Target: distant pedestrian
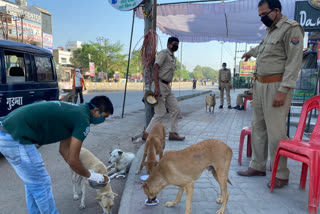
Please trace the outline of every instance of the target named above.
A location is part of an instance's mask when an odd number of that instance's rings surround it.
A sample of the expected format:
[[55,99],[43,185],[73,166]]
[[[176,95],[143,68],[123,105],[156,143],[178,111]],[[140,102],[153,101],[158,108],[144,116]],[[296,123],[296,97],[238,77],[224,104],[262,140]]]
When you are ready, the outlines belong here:
[[170,84],[172,82],[176,68],[176,59],[173,54],[178,50],[179,40],[175,37],[169,37],[167,44],[167,49],[161,51],[158,55],[155,61],[153,73],[153,79],[154,81],[152,85],[155,91],[155,96],[157,97],[158,103],[154,107],[155,113],[146,130],[143,136],[144,141],[148,136],[148,134],[153,126],[158,123],[162,122],[166,114],[168,108],[171,118],[171,131],[169,134],[169,140],[176,140],[181,141],[186,138],[178,135],[178,118],[181,111],[178,103],[177,99],[172,91]]
[[196,89],[196,85],[197,81],[196,79],[193,79],[193,89]]
[[244,99],[247,97],[251,97],[252,99],[252,88],[251,88],[248,90],[244,91],[244,92],[237,95],[236,106],[232,108],[239,110],[244,110]]
[[84,100],[83,97],[82,90],[86,90],[86,88],[82,74],[80,73],[80,69],[76,68],[78,69],[75,69],[75,72],[73,76],[73,81],[74,99],[74,103],[77,103],[78,95],[80,96],[80,104],[83,104]]
[[[41,156],[35,144],[43,145],[55,143],[60,141],[59,151],[61,155],[73,171],[82,176],[92,181],[100,183],[104,183],[104,176],[84,167],[79,158],[81,148],[84,141],[90,131],[90,124],[98,124],[103,123],[108,116],[113,114],[114,109],[110,100],[105,96],[95,96],[90,102],[83,105],[76,105],[71,103],[56,101],[44,101],[20,107],[1,119],[0,124],[0,151],[6,158],[22,181],[24,182],[27,207],[28,213],[33,214],[58,214],[58,212],[52,192],[51,179],[46,169]],[[69,172],[64,173],[69,175]],[[15,188],[16,186],[10,187]]]
[[220,104],[219,108],[222,109],[224,104],[224,91],[226,91],[226,94],[228,106],[229,109],[232,109],[231,104],[230,94],[231,82],[231,73],[230,69],[226,68],[227,64],[224,62],[222,65],[222,69],[219,70],[219,81],[220,99]]

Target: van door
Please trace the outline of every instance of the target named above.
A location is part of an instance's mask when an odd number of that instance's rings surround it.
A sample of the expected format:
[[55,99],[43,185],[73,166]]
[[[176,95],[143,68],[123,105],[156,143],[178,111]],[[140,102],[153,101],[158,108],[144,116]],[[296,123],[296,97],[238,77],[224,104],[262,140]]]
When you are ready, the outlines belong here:
[[32,73],[31,61],[27,54],[20,52],[8,50],[1,50],[1,69],[5,74],[1,77],[5,77],[2,81],[0,95],[1,99],[0,108],[0,117],[4,116],[12,111],[17,108],[34,102],[35,92],[35,84]]
[[57,77],[53,59],[51,56],[39,56],[35,55],[34,57],[33,55],[35,71],[37,82],[36,99],[39,100],[58,100],[59,98],[59,91]]

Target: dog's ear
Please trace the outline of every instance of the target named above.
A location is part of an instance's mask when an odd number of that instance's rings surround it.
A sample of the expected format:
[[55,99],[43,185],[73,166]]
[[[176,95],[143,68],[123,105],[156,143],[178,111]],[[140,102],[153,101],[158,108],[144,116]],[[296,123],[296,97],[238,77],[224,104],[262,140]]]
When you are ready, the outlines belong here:
[[123,153],[123,151],[118,151],[118,154],[121,156]]
[[96,198],[97,201],[101,201],[102,197],[101,195],[98,195]]

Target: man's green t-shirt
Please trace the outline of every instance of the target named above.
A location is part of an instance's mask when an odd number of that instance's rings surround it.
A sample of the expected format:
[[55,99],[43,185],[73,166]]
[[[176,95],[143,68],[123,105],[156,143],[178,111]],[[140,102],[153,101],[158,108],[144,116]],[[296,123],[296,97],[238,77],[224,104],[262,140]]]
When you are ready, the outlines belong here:
[[22,144],[39,144],[41,145],[53,143],[66,139],[72,136],[82,141],[84,140],[90,131],[90,108],[86,105],[78,105],[70,103],[57,101],[44,101],[32,104],[21,107],[13,111],[1,120],[3,126],[13,138],[14,140],[18,140]]

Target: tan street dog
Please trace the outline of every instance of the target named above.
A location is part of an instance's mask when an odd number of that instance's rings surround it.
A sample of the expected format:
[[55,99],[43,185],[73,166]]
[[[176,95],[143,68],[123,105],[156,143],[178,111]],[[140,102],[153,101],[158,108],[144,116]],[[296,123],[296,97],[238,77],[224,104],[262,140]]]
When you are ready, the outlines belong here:
[[[165,136],[166,136],[164,127],[161,123],[157,123],[159,124],[154,125],[149,134],[145,144],[144,153],[141,163],[140,167],[137,173],[140,173],[144,165],[146,168],[146,170],[149,175],[153,169],[158,163],[156,156],[157,155],[159,155],[159,160],[161,159],[163,154],[163,150],[165,149]],[[147,157],[147,161],[145,162],[146,157]]]
[[[83,148],[82,147],[80,154],[80,159],[85,168],[90,169],[97,173],[100,173],[106,175],[108,174],[106,166],[96,157],[89,151],[87,149]],[[108,185],[101,189],[96,189],[97,195],[96,199],[101,207],[102,207],[104,213],[106,214],[110,214],[114,204],[114,199],[117,195],[118,194],[112,192],[112,189],[110,183]],[[78,201],[79,197],[79,196],[77,192],[77,189],[81,187],[82,196],[81,197],[80,209],[84,209],[85,207],[85,196],[86,186],[88,186],[88,181],[84,178],[73,171],[71,171],[72,180],[73,184],[73,199]]]
[[207,108],[209,105],[209,112],[211,112],[211,106],[212,108],[212,113],[214,113],[214,108],[216,104],[216,101],[215,94],[210,94],[210,96],[206,96],[205,102],[206,106],[206,111],[207,113]]
[[220,185],[221,193],[221,197],[216,200],[217,203],[222,203],[222,207],[215,213],[220,214],[224,214],[229,195],[227,189],[227,182],[231,183],[228,178],[229,169],[232,157],[232,149],[220,140],[212,139],[208,139],[179,151],[171,150],[166,152],[143,185],[144,192],[148,197],[148,201],[153,201],[159,192],[168,185],[172,185],[179,186],[180,188],[175,200],[166,203],[166,207],[171,207],[178,203],[181,199],[184,189],[186,190],[186,205],[185,214],[191,214],[191,209],[194,187],[194,183],[201,175],[205,168],[209,170]]

